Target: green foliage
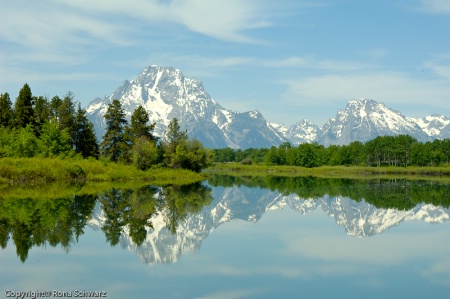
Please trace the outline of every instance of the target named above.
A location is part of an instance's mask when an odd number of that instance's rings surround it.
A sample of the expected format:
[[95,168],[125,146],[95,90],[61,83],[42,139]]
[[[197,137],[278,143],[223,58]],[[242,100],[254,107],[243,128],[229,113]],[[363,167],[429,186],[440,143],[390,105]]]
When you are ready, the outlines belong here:
[[57,113],[58,116],[56,120],[61,130],[66,130],[69,135],[69,143],[71,147],[75,147],[76,131],[77,130],[76,115],[74,96],[72,92],[68,92],[60,103]]
[[159,156],[158,149],[156,146],[155,141],[151,141],[145,137],[141,137],[136,139],[133,145],[132,151],[133,159],[133,165],[137,167],[138,169],[143,170],[147,170],[152,166],[157,164]]
[[41,143],[39,139],[35,135],[32,127],[29,123],[25,128],[11,130],[12,139],[12,143],[10,146],[10,152],[5,156],[10,157],[33,157],[41,152]]
[[176,170],[160,168],[156,168],[146,172],[142,171],[131,165],[126,165],[114,163],[106,160],[96,160],[92,158],[84,159],[76,158],[34,158],[0,158],[0,181],[6,181],[11,184],[39,184],[53,182],[57,181],[61,182],[86,181],[90,182],[111,181],[149,181],[162,184],[173,183],[188,183],[198,181],[203,179],[202,175],[186,170]]
[[160,149],[163,155],[163,164],[168,167],[176,169],[186,169],[198,172],[203,168],[211,164],[212,152],[204,147],[197,139],[189,140],[186,131],[181,131],[177,118],[174,118],[167,127],[164,140],[160,143]]
[[35,124],[35,131],[37,136],[39,136],[43,125],[51,119],[50,116],[50,109],[49,104],[46,98],[45,98],[41,96],[37,97],[34,97],[34,106],[33,108]]
[[171,157],[170,164],[169,162],[168,166],[174,168],[179,168],[191,170],[196,172],[200,172],[202,168],[207,167],[211,162],[211,154],[209,150],[204,148],[202,144],[198,140],[194,139],[192,140],[183,140],[179,141],[174,154]]
[[56,120],[60,119],[60,108],[62,104],[62,99],[57,96],[54,96],[50,101],[49,105],[50,119],[56,119]]
[[134,140],[141,137],[145,137],[146,139],[156,141],[156,137],[152,133],[155,126],[155,123],[148,125],[149,119],[148,113],[146,111],[142,106],[139,106],[134,112],[131,117],[130,126],[125,129],[125,133],[127,138],[132,145]]
[[431,166],[448,165],[450,160],[450,139],[436,140],[432,142],[420,143],[413,137],[406,135],[400,135],[396,136],[381,136],[369,141],[364,144],[358,141],[353,142],[348,145],[331,145],[326,148],[316,143],[310,144],[301,144],[295,148],[289,144],[282,144],[278,148],[274,146],[269,149],[257,149],[235,150],[227,148],[213,150],[213,162],[240,162],[250,157],[254,162],[263,163],[268,166],[284,165],[305,167],[336,166],[340,165],[347,166],[374,166],[378,167],[385,166],[401,167],[418,166]]
[[20,91],[17,99],[15,103],[15,123],[17,128],[25,128],[29,124],[33,124],[34,122],[33,102],[33,98],[30,87],[25,83]]
[[47,121],[42,127],[40,138],[42,146],[42,154],[46,157],[54,157],[62,155],[67,155],[71,150],[69,143],[69,135],[66,130],[60,130],[60,129],[57,123],[53,121],[49,122]]
[[14,123],[14,113],[12,108],[12,104],[8,93],[3,93],[5,94],[0,94],[0,127],[13,127]]
[[[186,131],[181,131],[177,118],[174,118],[169,124],[166,130],[164,139],[161,143],[161,147],[163,152],[163,159],[164,157],[163,163],[170,167],[173,163],[173,156],[176,152],[177,147],[180,142],[184,142],[188,139]],[[177,165],[175,163],[175,168]]]
[[124,155],[128,154],[129,146],[125,141],[124,136],[124,129],[127,124],[127,120],[125,118],[125,114],[120,102],[121,101],[115,99],[108,106],[106,114],[105,113],[106,130],[101,143],[101,150],[102,156],[108,158],[112,161],[115,162],[119,161],[119,159],[126,160],[126,156],[125,158]]
[[99,156],[99,148],[96,137],[94,131],[93,124],[87,119],[85,110],[80,108],[82,107],[78,103],[78,107],[75,120],[75,133],[73,138],[75,151],[83,156],[83,158],[91,157],[98,158]]

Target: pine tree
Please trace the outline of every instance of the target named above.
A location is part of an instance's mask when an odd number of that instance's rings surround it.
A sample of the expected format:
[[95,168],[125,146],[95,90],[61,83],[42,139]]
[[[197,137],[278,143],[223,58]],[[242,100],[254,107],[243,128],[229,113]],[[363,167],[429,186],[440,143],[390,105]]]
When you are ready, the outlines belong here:
[[161,144],[164,160],[164,165],[172,167],[173,165],[173,159],[176,152],[177,146],[181,143],[183,143],[188,140],[187,131],[181,131],[181,129],[177,118],[174,118],[169,124],[166,130],[164,141]]
[[59,122],[59,109],[62,103],[62,101],[58,96],[54,96],[51,100],[49,104],[50,114],[50,118],[53,119],[54,119]]
[[130,126],[126,128],[125,133],[127,141],[132,145],[137,138],[144,137],[151,141],[156,141],[156,137],[152,133],[156,123],[149,125],[148,126],[149,118],[147,111],[140,105],[134,112],[131,117],[131,122]]
[[105,115],[106,131],[102,139],[101,146],[101,152],[103,156],[111,159],[111,161],[117,162],[122,155],[127,154],[129,146],[124,139],[124,128],[128,123],[125,118],[125,114],[120,102],[121,101],[114,99],[112,103],[108,105],[107,111]]
[[186,141],[188,139],[187,132],[188,131],[181,131],[181,129],[177,118],[174,118],[169,124],[166,130],[165,139],[168,146],[170,152],[174,153],[177,145],[182,141]]
[[74,147],[74,142],[76,131],[76,115],[74,97],[73,93],[68,92],[62,101],[58,108],[58,123],[61,129],[66,129],[69,134],[70,138],[69,142],[72,147]]
[[14,123],[14,115],[12,107],[12,104],[8,93],[3,93],[5,94],[0,95],[0,127],[12,127]]
[[98,158],[99,154],[99,146],[98,146],[92,123],[87,119],[85,110],[81,108],[80,104],[78,102],[78,107],[76,115],[76,128],[74,142],[75,151],[82,154],[83,158],[91,157]]
[[31,91],[29,86],[25,83],[22,89],[20,90],[19,95],[15,103],[15,123],[17,128],[23,128],[30,124],[34,124],[33,113],[33,99]]
[[50,119],[50,115],[49,104],[47,99],[41,96],[34,98],[34,108],[33,108],[36,127],[35,128],[36,135],[39,136],[41,130],[44,123],[49,121]]

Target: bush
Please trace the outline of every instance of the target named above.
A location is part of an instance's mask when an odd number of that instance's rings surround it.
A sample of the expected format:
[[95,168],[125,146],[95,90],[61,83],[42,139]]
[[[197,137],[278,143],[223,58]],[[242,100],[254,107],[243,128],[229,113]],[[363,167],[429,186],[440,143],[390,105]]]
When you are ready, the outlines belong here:
[[68,169],[68,172],[71,179],[84,179],[86,178],[86,174],[83,168],[80,166],[76,164],[74,165],[70,165]]
[[253,162],[251,158],[246,158],[240,162],[242,163],[240,164],[247,165],[252,165]]
[[151,141],[145,137],[141,137],[136,140],[134,144],[132,149],[133,163],[134,166],[141,170],[146,170],[158,163],[158,150],[156,146],[154,141]]

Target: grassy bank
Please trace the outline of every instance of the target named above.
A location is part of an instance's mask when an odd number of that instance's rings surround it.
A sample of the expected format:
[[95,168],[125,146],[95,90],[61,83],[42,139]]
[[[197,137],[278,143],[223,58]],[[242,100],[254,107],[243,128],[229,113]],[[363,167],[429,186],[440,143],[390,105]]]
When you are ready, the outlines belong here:
[[308,168],[295,166],[278,166],[256,165],[244,165],[237,163],[217,163],[206,170],[206,172],[217,173],[260,176],[261,175],[286,176],[307,176],[347,178],[354,178],[371,177],[375,176],[380,177],[399,176],[406,177],[431,178],[435,179],[439,177],[450,180],[450,166],[434,167],[387,167],[339,166],[324,166],[312,168]]
[[188,183],[198,181],[203,179],[203,175],[187,170],[178,170],[163,168],[156,168],[145,171],[139,170],[133,166],[92,159],[69,159],[47,158],[0,158],[0,183],[13,184],[36,184],[56,182],[109,182],[132,181],[145,181],[159,184],[178,183],[176,184]]

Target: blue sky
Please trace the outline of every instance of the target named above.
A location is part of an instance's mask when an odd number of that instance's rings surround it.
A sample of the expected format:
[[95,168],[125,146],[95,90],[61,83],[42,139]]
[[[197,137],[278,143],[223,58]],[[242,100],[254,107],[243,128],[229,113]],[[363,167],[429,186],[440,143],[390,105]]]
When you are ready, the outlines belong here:
[[0,93],[8,92],[14,102],[25,81],[29,84],[34,95],[62,96],[71,90],[84,107],[94,98],[109,95],[126,79],[134,79],[143,68],[150,65],[170,66],[181,69],[186,76],[200,79],[211,96],[225,108],[243,112],[258,108],[268,121],[290,125],[302,119],[307,118],[321,125],[354,98],[370,98],[382,102],[408,116],[421,116],[438,113],[450,116],[450,1],[446,0],[353,0],[331,0],[315,1],[283,0],[277,1],[255,0],[151,0],[109,1],[105,0],[13,1],[0,0]]

